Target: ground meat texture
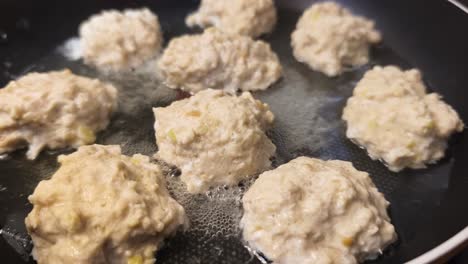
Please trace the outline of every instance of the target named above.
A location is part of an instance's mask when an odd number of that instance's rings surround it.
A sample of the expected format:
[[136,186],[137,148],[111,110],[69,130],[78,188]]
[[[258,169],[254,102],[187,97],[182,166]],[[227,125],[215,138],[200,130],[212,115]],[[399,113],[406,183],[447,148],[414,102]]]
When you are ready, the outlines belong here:
[[122,11],[112,10],[108,10],[92,16],[87,20],[81,24],[79,32],[81,41],[82,53],[85,63],[95,66],[100,69],[115,71],[128,69],[137,67],[156,55],[160,50],[163,40],[158,17],[148,9],[129,9]]
[[69,70],[55,72],[39,73],[30,73],[10,83],[0,91],[0,153],[6,153],[29,145],[27,157],[34,160],[43,148],[57,149],[69,146],[76,147],[94,142],[98,131],[103,130],[108,125],[111,114],[116,109],[117,99],[117,91],[112,85],[104,83],[96,79],[92,79],[72,74]]
[[25,220],[27,229],[34,243],[33,256],[39,264],[70,263],[82,264],[99,263],[132,264],[154,264],[154,251],[158,249],[163,239],[174,232],[178,228],[187,224],[184,208],[169,196],[164,178],[158,165],[151,163],[149,157],[137,154],[131,157],[121,155],[119,146],[92,145],[80,147],[76,153],[59,156],[60,167],[50,180],[41,181],[29,199],[33,205],[33,209]]
[[374,23],[368,19],[358,16],[353,15],[346,9],[333,2],[321,2],[313,5],[309,8],[305,10],[298,22],[296,28],[291,37],[291,43],[293,50],[293,54],[298,61],[305,63],[312,69],[323,73],[329,76],[334,76],[338,75],[348,67],[355,66],[359,66],[368,63],[369,59],[369,49],[370,45],[378,42],[382,39],[380,33],[374,29]]
[[415,69],[404,71],[394,66],[381,67],[377,66],[365,73],[364,77],[358,82],[352,97],[348,99],[342,118],[346,121],[347,127],[346,136],[366,149],[372,159],[382,160],[393,171],[399,171],[405,168],[417,169],[426,167],[426,164],[434,163],[444,156],[448,138],[457,131],[462,131],[464,126],[455,110],[445,103],[439,94],[435,93],[426,94],[426,88],[421,78],[420,72]]
[[274,154],[276,148],[264,132],[272,126],[274,116],[267,105],[253,98],[250,93],[246,92],[239,96],[230,96],[221,91],[209,89],[196,94],[190,98],[175,102],[167,107],[154,108],[156,138],[158,150],[156,157],[170,164],[177,166],[181,171],[181,179],[186,185],[189,192],[194,193],[202,193],[211,187],[225,185],[233,185],[255,174],[270,168],[271,163],[270,159]]
[[325,161],[306,157],[299,157],[273,170],[262,173],[242,199],[244,212],[241,222],[244,238],[253,249],[258,250],[275,263],[282,264],[328,264],[332,263],[353,264],[378,256],[385,247],[396,240],[396,234],[385,209],[389,204],[373,184],[368,174],[357,170],[348,162],[336,160]]
[[269,45],[262,41],[255,41],[245,36],[226,34],[214,28],[209,28],[202,34],[182,36],[171,40],[158,64],[160,72],[165,83],[172,88],[179,88],[189,92],[195,93],[207,88],[220,89],[233,93],[239,90],[245,91],[264,90],[279,79],[282,73],[282,69],[277,56],[271,49]]
[[224,32],[232,34],[239,34],[253,37],[257,37],[261,35],[272,31],[276,23],[277,18],[276,9],[272,0],[202,0],[199,9],[194,13],[190,15],[186,18],[186,24],[191,27],[198,25],[204,28],[212,26],[217,28]]

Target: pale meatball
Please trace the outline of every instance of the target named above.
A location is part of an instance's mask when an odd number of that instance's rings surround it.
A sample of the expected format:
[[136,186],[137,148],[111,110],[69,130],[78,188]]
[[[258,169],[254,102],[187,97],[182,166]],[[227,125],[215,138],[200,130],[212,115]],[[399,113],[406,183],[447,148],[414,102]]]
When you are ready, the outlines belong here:
[[407,167],[415,169],[426,167],[426,164],[434,163],[444,156],[448,138],[457,131],[462,131],[464,126],[457,113],[450,106],[443,102],[440,95],[436,93],[426,94],[426,88],[421,78],[420,72],[415,69],[404,71],[394,66],[381,67],[377,66],[367,72],[357,85],[351,98],[349,98],[342,117],[347,123],[346,136],[367,150],[371,158],[381,160],[393,171],[397,172]]
[[244,238],[253,249],[259,250],[275,263],[282,264],[328,264],[332,263],[351,264],[377,257],[387,245],[396,240],[396,234],[386,210],[389,204],[375,186],[367,173],[355,169],[351,163],[337,160],[327,161],[305,157],[300,157],[271,171],[263,172],[243,197],[244,214],[241,220]]
[[27,157],[34,160],[43,148],[57,149],[69,146],[74,147],[93,143],[97,132],[104,129],[108,125],[111,114],[115,109],[117,104],[117,91],[112,85],[101,82],[96,79],[92,79],[72,74],[69,70],[55,72],[39,73],[31,73],[24,76],[15,81],[11,81],[7,86],[0,90],[0,154],[10,152],[29,145]]
[[340,74],[346,67],[363,65],[369,62],[369,51],[370,45],[378,42],[382,39],[380,33],[374,29],[374,23],[368,19],[358,16],[353,15],[346,9],[333,2],[324,2],[313,5],[305,11],[297,23],[296,30],[292,33],[291,42],[295,58],[299,61],[305,63],[314,70],[319,71],[329,76],[335,76]]
[[280,78],[282,71],[277,55],[273,52],[268,44],[262,41],[255,41],[248,37],[237,35],[226,34],[214,28],[206,29],[203,34],[182,36],[171,40],[158,64],[162,76],[166,84],[172,88],[177,88],[194,93],[208,88],[223,89],[231,93],[241,90],[245,91],[264,90]]
[[178,166],[181,171],[181,179],[186,185],[189,192],[194,193],[200,193],[206,191],[211,187],[223,185],[234,185],[244,179],[270,168],[271,164],[270,159],[275,153],[275,146],[266,135],[264,131],[272,126],[274,117],[267,104],[254,99],[250,93],[246,92],[239,96],[230,96],[221,91],[209,89],[196,94],[190,98],[175,102],[165,108],[154,108],[156,138],[158,149],[156,157],[170,164]]
[[41,181],[29,199],[34,207],[25,220],[27,229],[34,243],[33,256],[38,263],[65,263],[88,264],[92,263],[139,264],[154,264],[154,253],[159,247],[164,238],[175,232],[177,228],[186,225],[187,221],[183,207],[171,198],[166,188],[165,180],[158,165],[151,163],[149,157],[137,154],[131,157],[121,155],[120,146],[93,145],[81,147],[73,154],[59,156],[60,167],[50,180]]
[[128,9],[123,11],[111,10],[104,11],[99,14],[91,16],[88,20],[82,23],[79,30],[81,41],[82,55],[86,63],[101,69],[115,71],[128,69],[137,67],[153,57],[160,51],[163,39],[159,22],[157,16],[148,9]]
[[198,25],[203,28],[213,26],[224,32],[232,34],[239,34],[253,37],[257,37],[261,35],[272,31],[276,23],[277,17],[275,6],[273,0],[202,0],[198,11],[190,15],[186,19],[186,24],[191,27]]

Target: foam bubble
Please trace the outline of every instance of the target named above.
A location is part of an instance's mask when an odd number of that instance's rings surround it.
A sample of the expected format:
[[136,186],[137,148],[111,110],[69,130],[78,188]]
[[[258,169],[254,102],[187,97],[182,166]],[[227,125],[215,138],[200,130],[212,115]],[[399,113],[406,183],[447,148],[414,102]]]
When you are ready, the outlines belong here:
[[187,215],[190,220],[190,226],[187,232],[191,232],[201,234],[206,240],[219,236],[227,237],[228,236],[240,237],[240,231],[239,222],[242,215],[242,197],[245,191],[254,183],[255,176],[241,183],[237,186],[228,187],[224,186],[213,188],[204,194],[192,194],[187,192],[185,184],[178,177],[169,175],[167,178],[167,185],[171,194],[185,209]]
[[78,37],[75,37],[68,39],[64,44],[58,47],[58,51],[64,56],[68,59],[73,61],[75,60],[79,60],[82,56],[82,51],[80,39]]

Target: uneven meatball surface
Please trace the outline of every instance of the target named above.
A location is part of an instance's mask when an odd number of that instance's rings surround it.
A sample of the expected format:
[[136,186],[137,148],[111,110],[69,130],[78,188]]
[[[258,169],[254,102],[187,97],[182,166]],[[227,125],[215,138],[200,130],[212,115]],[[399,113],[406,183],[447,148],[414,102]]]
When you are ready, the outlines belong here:
[[221,91],[209,89],[196,94],[190,98],[175,102],[167,107],[154,108],[156,138],[158,149],[156,157],[168,163],[179,167],[181,171],[181,179],[186,185],[189,192],[196,193],[202,193],[211,187],[223,185],[233,185],[250,176],[270,168],[271,163],[270,159],[274,154],[276,148],[264,132],[272,126],[274,117],[267,104],[254,99],[250,93],[246,92],[239,96],[230,96]]
[[277,57],[268,44],[262,41],[255,41],[245,36],[226,34],[214,28],[209,28],[202,34],[181,36],[171,40],[158,63],[160,72],[165,83],[172,88],[179,88],[188,92],[195,93],[207,88],[220,89],[233,93],[238,90],[247,91],[264,90],[279,79],[282,73],[282,68]]
[[360,262],[379,255],[384,248],[396,239],[396,234],[385,209],[389,204],[376,188],[367,173],[356,170],[351,163],[337,160],[326,161],[305,157],[299,157],[273,170],[262,173],[243,197],[244,214],[241,220],[244,238],[253,249],[258,250],[275,263],[282,264],[324,264],[335,263],[348,264]]
[[158,249],[163,239],[174,232],[177,228],[187,223],[184,210],[168,193],[164,178],[158,165],[151,163],[149,157],[137,154],[131,157],[122,155],[119,146],[92,145],[80,147],[77,151],[69,155],[61,155],[58,159],[62,167],[48,180],[41,181],[29,199],[34,207],[25,220],[27,229],[34,242],[33,257],[40,263],[86,263],[147,264],[154,263],[154,251]]
[[351,98],[349,98],[343,112],[342,118],[346,121],[347,127],[346,136],[366,149],[372,159],[379,159],[386,163],[390,170],[397,172],[405,168],[424,168],[428,164],[434,163],[443,157],[447,146],[447,140],[453,133],[462,131],[464,126],[455,110],[443,101],[440,95],[436,93],[427,93],[419,71],[415,69],[404,71],[394,66],[381,67],[377,66],[367,72],[357,85]]
[[257,37],[261,35],[272,31],[276,23],[277,18],[276,9],[272,0],[202,0],[199,9],[194,13],[190,15],[186,18],[186,24],[191,27],[196,25],[204,28],[213,26],[227,33],[245,35],[253,37]]
[[117,103],[117,90],[112,85],[104,83],[96,79],[92,79],[72,74],[69,70],[40,73],[30,73],[10,83],[4,88],[0,90],[0,153],[7,153],[23,147],[29,146],[27,157],[34,160],[41,150],[45,148],[55,149],[69,146],[74,147],[93,143],[97,132],[107,127],[111,114],[115,110]]
[[294,55],[297,60],[306,64],[314,70],[320,71],[329,76],[335,76],[340,74],[347,67],[365,65],[369,60],[369,51],[370,45],[378,42],[382,39],[380,33],[374,29],[374,23],[368,19],[358,16],[352,15],[348,10],[333,2],[324,2],[315,4],[305,10],[298,22],[296,28],[291,37],[291,43]]
[[95,66],[100,69],[116,71],[134,68],[140,66],[146,61],[155,56],[160,50],[163,40],[158,17],[148,9],[144,8],[142,9],[127,9],[123,11],[111,10],[107,10],[92,16],[80,25],[80,34],[82,53],[85,63]]

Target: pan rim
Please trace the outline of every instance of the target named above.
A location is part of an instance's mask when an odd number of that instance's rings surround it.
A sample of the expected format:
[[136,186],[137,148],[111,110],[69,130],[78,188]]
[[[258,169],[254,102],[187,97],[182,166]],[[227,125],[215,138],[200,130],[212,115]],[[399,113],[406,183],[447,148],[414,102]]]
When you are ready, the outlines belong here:
[[468,14],[468,7],[466,5],[462,3],[458,0],[447,0],[451,3],[463,11]]
[[405,263],[408,264],[422,264],[431,263],[442,258],[444,256],[455,250],[455,249],[463,244],[463,243],[468,241],[468,225],[466,227],[453,236],[449,238],[449,239],[428,251],[417,257]]

